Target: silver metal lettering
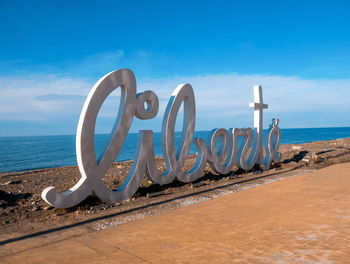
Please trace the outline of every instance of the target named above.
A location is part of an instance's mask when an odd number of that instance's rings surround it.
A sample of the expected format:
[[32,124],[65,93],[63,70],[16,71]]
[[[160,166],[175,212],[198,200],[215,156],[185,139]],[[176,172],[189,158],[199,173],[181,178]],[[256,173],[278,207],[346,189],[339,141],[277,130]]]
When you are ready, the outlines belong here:
[[[169,184],[176,178],[183,182],[191,182],[202,176],[207,161],[214,171],[221,174],[229,174],[235,165],[246,170],[250,169],[257,163],[264,170],[269,168],[272,162],[278,162],[282,156],[278,151],[280,139],[279,119],[274,119],[270,127],[268,136],[263,144],[262,130],[263,118],[263,110],[269,106],[263,103],[262,86],[254,86],[254,103],[249,104],[254,110],[254,129],[227,129],[221,128],[212,130],[206,142],[200,138],[193,139],[196,116],[195,98],[192,86],[188,83],[177,86],[170,98],[164,114],[162,128],[162,150],[166,167],[163,173],[156,168],[153,135],[153,130],[141,130],[138,145],[133,164],[124,182],[116,191],[111,190],[102,182],[102,178],[107,172],[119,154],[131,126],[134,116],[142,120],[154,118],[158,114],[159,104],[157,95],[152,90],[137,94],[135,77],[132,71],[128,69],[122,69],[111,72],[100,79],[92,88],[84,104],[80,117],[77,130],[76,143],[77,162],[81,175],[80,180],[70,189],[59,194],[54,187],[48,187],[42,193],[42,198],[48,203],[56,207],[63,208],[75,206],[82,201],[92,192],[105,202],[109,203],[118,202],[131,198],[139,187],[145,174],[152,181],[158,184]],[[118,115],[107,146],[100,160],[97,161],[94,146],[94,132],[98,113],[105,99],[117,88],[121,88],[121,97]],[[184,114],[181,143],[175,148],[174,144],[175,124],[179,110],[183,103]],[[188,172],[184,172],[183,167],[188,156],[192,141],[196,144],[197,154],[195,165]],[[218,140],[220,140],[219,148],[217,149]]]

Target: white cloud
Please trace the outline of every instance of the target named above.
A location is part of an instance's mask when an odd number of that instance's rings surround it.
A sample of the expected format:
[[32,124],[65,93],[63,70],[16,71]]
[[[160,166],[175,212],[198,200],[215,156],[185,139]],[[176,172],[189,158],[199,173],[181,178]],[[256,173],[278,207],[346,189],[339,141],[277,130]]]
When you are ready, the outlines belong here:
[[[307,80],[296,77],[289,77],[257,74],[247,75],[233,73],[231,74],[205,75],[181,77],[145,79],[138,81],[138,91],[153,90],[160,97],[161,107],[158,115],[162,117],[167,102],[172,92],[178,84],[186,82],[191,83],[195,91],[197,108],[197,118],[206,120],[206,124],[214,124],[223,125],[226,119],[237,118],[238,122],[243,122],[240,126],[247,125],[241,120],[250,119],[246,122],[252,123],[252,113],[247,104],[253,100],[252,86],[258,84],[263,86],[265,104],[269,103],[269,109],[267,113],[282,117],[292,116],[297,113],[319,112],[322,116],[322,113],[333,113],[336,120],[338,113],[350,113],[350,79],[332,80],[323,79],[313,80]],[[0,120],[12,120],[35,121],[46,120],[58,116],[73,115],[78,116],[85,98],[93,84],[92,82],[81,78],[74,78],[57,75],[28,75],[19,77],[0,77]],[[116,107],[117,96],[109,101],[103,113],[104,117],[112,118],[116,116]],[[285,126],[309,126],[308,121],[299,120],[292,124],[285,123]],[[204,123],[198,122],[197,130],[207,129]]]
[[263,90],[265,103],[269,103],[269,108],[277,113],[280,112],[287,112],[314,111],[318,110],[323,111],[350,111],[350,91],[350,79],[332,80],[323,79],[313,80],[307,80],[296,77],[288,77],[272,75],[242,75],[235,73],[231,74],[207,75],[153,80],[149,80],[139,86],[144,89],[152,89],[157,91],[161,98],[169,96],[178,83],[188,82],[192,85],[195,91],[197,107],[198,112],[204,112],[210,116],[216,116],[235,115],[246,111],[249,102],[253,100],[252,86],[259,84],[263,86]]
[[53,100],[49,98],[45,100],[45,96],[52,94],[63,96],[74,96],[79,95],[86,96],[90,88],[91,84],[82,79],[73,78],[69,78],[53,75],[28,75],[30,76],[10,77],[0,77],[0,90],[1,94],[0,113],[0,120],[20,120],[27,121],[44,120],[56,116],[62,115],[72,110],[76,110],[77,106],[81,108],[82,103],[80,101],[64,100]]

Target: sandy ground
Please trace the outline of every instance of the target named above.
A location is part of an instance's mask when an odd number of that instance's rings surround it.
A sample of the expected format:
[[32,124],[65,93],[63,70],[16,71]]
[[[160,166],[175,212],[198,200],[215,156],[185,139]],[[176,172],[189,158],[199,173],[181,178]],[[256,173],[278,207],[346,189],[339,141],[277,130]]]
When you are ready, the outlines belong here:
[[[181,207],[227,194],[293,176],[310,170],[314,170],[339,163],[350,162],[350,138],[328,141],[316,142],[304,144],[282,145],[280,149],[282,153],[282,163],[274,164],[270,170],[263,172],[256,168],[250,171],[242,171],[235,168],[227,175],[217,175],[207,166],[204,175],[194,183],[185,184],[176,181],[171,184],[163,186],[151,183],[145,180],[139,190],[130,201],[109,205],[103,204],[95,195],[90,195],[86,200],[76,207],[68,209],[55,209],[49,206],[41,199],[40,194],[45,187],[54,186],[60,191],[64,191],[73,185],[80,177],[77,167],[67,167],[0,174],[0,214],[1,240],[8,239],[15,236],[37,233],[41,231],[71,224],[95,221],[94,229],[102,229],[138,219],[151,215]],[[115,163],[103,180],[113,190],[119,186],[130,168],[132,162]],[[186,160],[185,169],[193,165],[193,157]],[[162,159],[157,159],[158,167],[164,167]]]

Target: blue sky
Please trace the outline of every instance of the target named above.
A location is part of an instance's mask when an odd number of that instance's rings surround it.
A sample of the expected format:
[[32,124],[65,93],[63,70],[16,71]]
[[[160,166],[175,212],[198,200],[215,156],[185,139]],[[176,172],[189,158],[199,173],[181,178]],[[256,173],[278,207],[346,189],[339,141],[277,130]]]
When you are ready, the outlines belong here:
[[[159,131],[165,104],[178,83],[189,82],[195,89],[197,108],[197,130],[205,130],[217,127],[244,127],[253,125],[253,115],[247,104],[252,100],[252,85],[259,84],[263,85],[265,102],[270,104],[265,116],[265,127],[272,117],[281,117],[281,127],[305,127],[350,126],[350,1],[131,1],[10,1],[0,0],[0,132],[0,136],[74,134],[82,105],[89,90],[98,79],[110,71],[120,68],[130,67],[136,74],[139,92],[150,88],[159,95],[161,104],[160,112],[155,120],[134,122],[132,132],[144,129]],[[107,100],[99,116],[96,132],[105,133],[109,131],[115,119],[118,97],[117,93]]]

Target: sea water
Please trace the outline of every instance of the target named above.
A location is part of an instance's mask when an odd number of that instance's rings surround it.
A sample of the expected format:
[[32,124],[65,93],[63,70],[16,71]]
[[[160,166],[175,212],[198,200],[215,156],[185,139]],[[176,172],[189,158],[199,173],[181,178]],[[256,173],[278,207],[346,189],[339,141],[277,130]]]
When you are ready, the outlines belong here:
[[[20,171],[45,168],[76,165],[75,146],[75,135],[63,135],[61,136],[41,136],[19,137],[0,137],[0,172]],[[289,129],[281,129],[282,140],[281,141],[282,144],[293,144],[336,139],[350,137],[350,127],[339,127],[337,128],[311,128]],[[133,160],[136,151],[139,133],[129,133],[121,151],[116,161]],[[95,149],[97,158],[102,155],[110,135],[100,134],[95,136]],[[162,156],[161,141],[161,133],[154,133],[155,152],[156,156]],[[196,131],[195,136],[206,140],[210,131]],[[175,147],[179,144],[181,137],[181,132],[175,133]],[[191,150],[191,154],[196,152],[195,147],[192,143]]]

